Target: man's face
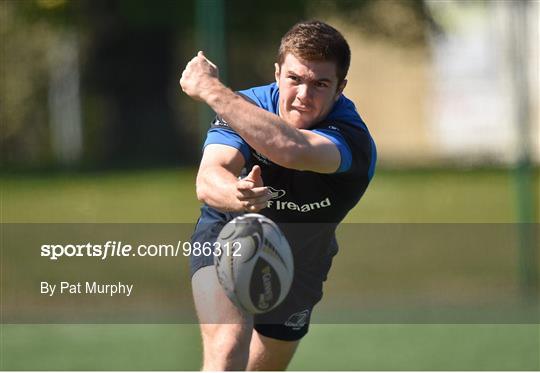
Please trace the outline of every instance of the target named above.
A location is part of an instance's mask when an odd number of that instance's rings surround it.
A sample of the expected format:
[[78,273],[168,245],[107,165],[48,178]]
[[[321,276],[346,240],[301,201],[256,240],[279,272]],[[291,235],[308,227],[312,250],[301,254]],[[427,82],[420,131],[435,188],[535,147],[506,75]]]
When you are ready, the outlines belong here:
[[279,105],[280,117],[293,127],[300,129],[305,129],[309,128],[326,117],[346,85],[346,79],[338,86],[338,81],[335,63],[326,61],[309,61],[296,58],[292,53],[288,53],[281,66],[275,63],[275,76],[280,92],[280,100]]

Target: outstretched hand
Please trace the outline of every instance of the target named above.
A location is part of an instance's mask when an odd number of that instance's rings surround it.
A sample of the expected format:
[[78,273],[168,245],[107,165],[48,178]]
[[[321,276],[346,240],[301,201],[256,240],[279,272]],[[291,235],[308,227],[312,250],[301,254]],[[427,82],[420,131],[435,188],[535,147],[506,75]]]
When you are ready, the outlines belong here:
[[195,99],[204,101],[207,93],[209,93],[216,83],[219,83],[219,77],[218,67],[205,57],[203,52],[199,51],[197,55],[186,65],[179,82],[182,89],[186,94]]
[[237,197],[243,206],[245,211],[252,212],[257,212],[266,207],[268,202],[272,196],[270,191],[263,183],[260,166],[255,165],[250,172],[245,178],[239,180],[236,185],[237,193]]

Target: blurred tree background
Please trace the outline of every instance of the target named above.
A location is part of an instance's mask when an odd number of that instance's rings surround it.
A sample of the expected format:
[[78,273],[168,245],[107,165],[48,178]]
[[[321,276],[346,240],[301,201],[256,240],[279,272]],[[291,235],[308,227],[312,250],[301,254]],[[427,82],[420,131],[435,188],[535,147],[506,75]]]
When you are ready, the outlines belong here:
[[[0,114],[2,144],[0,166],[9,169],[46,169],[66,167],[71,169],[141,167],[196,164],[200,154],[200,144],[196,104],[181,93],[177,83],[183,67],[199,48],[196,44],[195,1],[95,0],[2,0],[0,14],[2,49],[1,59]],[[382,1],[378,0],[346,1],[281,0],[264,7],[247,0],[225,1],[225,39],[228,69],[227,84],[235,89],[266,83],[273,78],[273,64],[281,35],[295,22],[321,14],[334,14],[348,21],[362,34],[404,45],[422,45],[426,43],[426,29],[437,29],[423,1]],[[213,6],[213,0],[208,0],[206,6]]]

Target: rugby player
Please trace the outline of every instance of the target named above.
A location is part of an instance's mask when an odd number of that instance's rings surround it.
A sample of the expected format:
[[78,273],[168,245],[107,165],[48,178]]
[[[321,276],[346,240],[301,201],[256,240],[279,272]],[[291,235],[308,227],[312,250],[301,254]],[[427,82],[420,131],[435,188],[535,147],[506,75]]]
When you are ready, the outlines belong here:
[[375,145],[354,104],[342,94],[347,82],[346,77],[350,63],[350,48],[342,34],[329,25],[318,20],[297,23],[282,38],[275,68],[275,83],[235,92],[220,83],[217,67],[200,52],[187,65],[180,80],[181,89],[188,95],[209,105],[217,114],[208,132],[196,182],[197,197],[204,204],[191,241],[214,242],[220,230],[228,221],[245,212],[258,212],[275,221],[283,231],[292,248],[295,266],[295,275],[290,292],[283,303],[268,313],[254,316],[245,314],[229,300],[219,284],[211,255],[190,257],[194,301],[200,324],[203,344],[203,370],[282,370],[287,367],[301,339],[307,332],[313,307],[322,298],[322,287],[337,249],[335,231],[338,224],[357,203],[365,191],[373,175],[376,158]]

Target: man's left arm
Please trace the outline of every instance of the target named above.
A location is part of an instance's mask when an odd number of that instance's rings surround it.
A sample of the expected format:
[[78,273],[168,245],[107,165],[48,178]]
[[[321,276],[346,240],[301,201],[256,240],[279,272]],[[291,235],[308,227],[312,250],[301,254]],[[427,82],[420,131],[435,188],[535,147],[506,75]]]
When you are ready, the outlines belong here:
[[337,171],[342,161],[342,157],[337,145],[327,137],[321,135],[309,130],[300,130],[290,126],[278,116],[252,104],[222,84],[218,78],[217,67],[205,58],[200,51],[197,56],[188,63],[180,81],[180,85],[185,93],[194,98],[205,102],[237,132],[249,145],[275,163],[287,168],[312,171],[322,173],[332,173]]

